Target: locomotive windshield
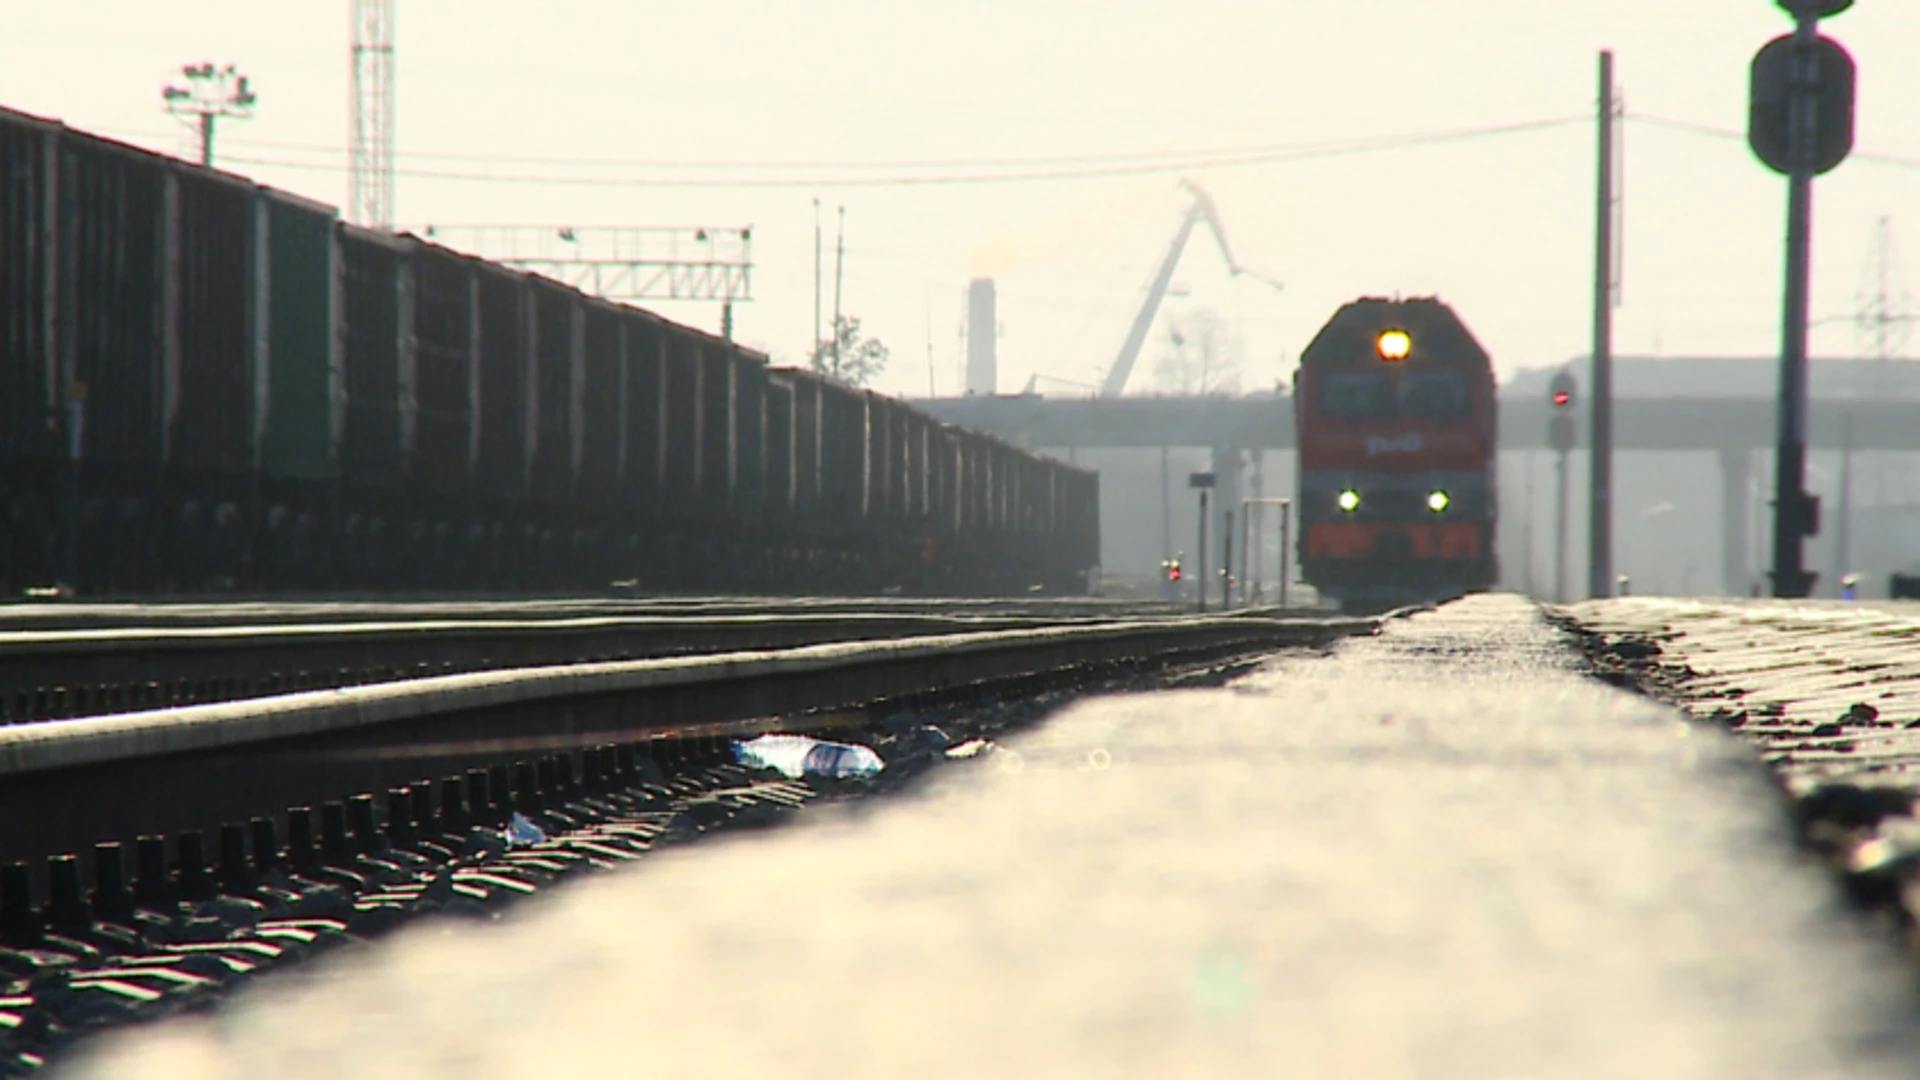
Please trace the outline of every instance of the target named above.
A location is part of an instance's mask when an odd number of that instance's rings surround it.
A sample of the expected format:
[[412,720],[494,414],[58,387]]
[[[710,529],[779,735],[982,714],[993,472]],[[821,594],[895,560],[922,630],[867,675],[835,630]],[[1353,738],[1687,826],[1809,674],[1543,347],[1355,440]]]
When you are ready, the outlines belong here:
[[1331,416],[1381,418],[1394,416],[1394,386],[1385,371],[1330,371],[1321,377],[1319,399],[1320,412]]
[[1460,372],[1408,372],[1403,377],[1399,395],[1400,415],[1414,418],[1450,419],[1469,416],[1471,405],[1467,382]]
[[1426,419],[1453,419],[1468,416],[1471,411],[1471,394],[1465,376],[1459,372],[1402,372],[1397,375],[1381,370],[1331,371],[1322,376],[1319,395],[1319,409],[1324,415],[1354,418],[1388,419],[1395,418]]

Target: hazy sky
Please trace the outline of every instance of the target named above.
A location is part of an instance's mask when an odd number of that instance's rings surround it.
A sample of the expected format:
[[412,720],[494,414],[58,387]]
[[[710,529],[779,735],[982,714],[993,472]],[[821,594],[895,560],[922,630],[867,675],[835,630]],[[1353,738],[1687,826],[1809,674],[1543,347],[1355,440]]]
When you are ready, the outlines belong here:
[[[1375,152],[1219,166],[1222,152],[1331,145],[1591,115],[1597,49],[1615,49],[1627,107],[1635,115],[1742,129],[1749,56],[1788,22],[1769,0],[1460,0],[949,0],[703,0],[699,3],[461,0],[398,0],[399,215],[403,224],[753,224],[757,299],[739,310],[739,337],[791,362],[804,357],[813,319],[812,199],[825,205],[830,258],[833,208],[847,207],[845,305],[893,348],[883,390],[926,393],[930,342],[941,393],[956,388],[963,289],[972,274],[994,274],[1001,294],[1001,390],[1017,390],[1032,373],[1092,383],[1111,361],[1186,203],[1176,184],[1191,175],[1215,194],[1240,261],[1287,283],[1285,293],[1227,275],[1213,247],[1197,236],[1166,314],[1211,306],[1240,327],[1252,384],[1278,379],[1336,305],[1358,294],[1437,294],[1454,303],[1508,372],[1581,354],[1589,337],[1594,126],[1588,122]],[[184,61],[236,62],[262,96],[257,118],[222,128],[220,155],[231,169],[337,204],[344,201],[349,68],[347,3],[206,0],[184,7],[134,0],[16,1],[0,39],[0,103],[171,152],[190,149],[179,123],[161,112],[159,89]],[[1752,159],[1743,142],[1633,122],[1626,129],[1625,284],[1616,340],[1625,352],[1762,354],[1776,349],[1784,184]],[[1817,185],[1815,316],[1847,316],[1860,307],[1880,216],[1920,252],[1920,5],[1907,0],[1863,0],[1828,26],[1861,64],[1857,150],[1908,162],[1850,161]],[[1099,171],[1112,175],[986,183],[899,184],[898,178]],[[1855,327],[1839,319],[1816,329],[1816,350],[1849,356],[1860,348]],[[715,329],[717,306],[661,305],[670,316]]]

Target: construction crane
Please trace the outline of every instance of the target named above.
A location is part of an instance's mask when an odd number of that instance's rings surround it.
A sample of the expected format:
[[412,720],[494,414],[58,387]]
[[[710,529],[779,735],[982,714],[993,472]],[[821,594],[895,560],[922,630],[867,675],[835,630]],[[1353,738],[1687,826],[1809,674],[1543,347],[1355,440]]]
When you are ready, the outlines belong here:
[[1184,249],[1195,227],[1204,222],[1215,239],[1232,275],[1250,277],[1276,289],[1282,288],[1279,282],[1241,266],[1235,260],[1215,205],[1210,196],[1192,180],[1182,180],[1181,185],[1194,199],[1149,288],[1147,297],[1100,389],[1099,397],[1116,397],[1121,394],[1137,360],[1161,303],[1166,294]]

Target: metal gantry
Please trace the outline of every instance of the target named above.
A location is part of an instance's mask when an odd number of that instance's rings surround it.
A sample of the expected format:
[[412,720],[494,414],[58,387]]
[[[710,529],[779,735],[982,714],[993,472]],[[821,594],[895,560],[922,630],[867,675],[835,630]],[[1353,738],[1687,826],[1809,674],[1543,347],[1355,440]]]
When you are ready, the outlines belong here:
[[731,303],[751,299],[752,227],[571,227],[523,226],[427,226],[420,231],[424,237],[547,277],[603,299],[619,301],[668,300],[721,301],[725,307],[723,336],[729,336]]

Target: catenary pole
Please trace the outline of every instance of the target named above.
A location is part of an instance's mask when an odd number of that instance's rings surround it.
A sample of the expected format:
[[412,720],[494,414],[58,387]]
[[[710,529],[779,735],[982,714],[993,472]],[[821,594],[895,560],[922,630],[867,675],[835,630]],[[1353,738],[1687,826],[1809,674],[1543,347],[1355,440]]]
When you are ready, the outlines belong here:
[[842,376],[842,348],[841,344],[842,292],[844,260],[844,233],[845,209],[842,205],[838,210],[838,228],[837,232],[833,314],[833,320],[830,333],[832,342],[832,374],[837,378]]
[[814,287],[813,320],[813,365],[817,371],[822,365],[820,352],[823,342],[821,335],[822,275],[822,235],[820,217],[820,201],[816,197],[813,202],[815,232],[814,239]]

